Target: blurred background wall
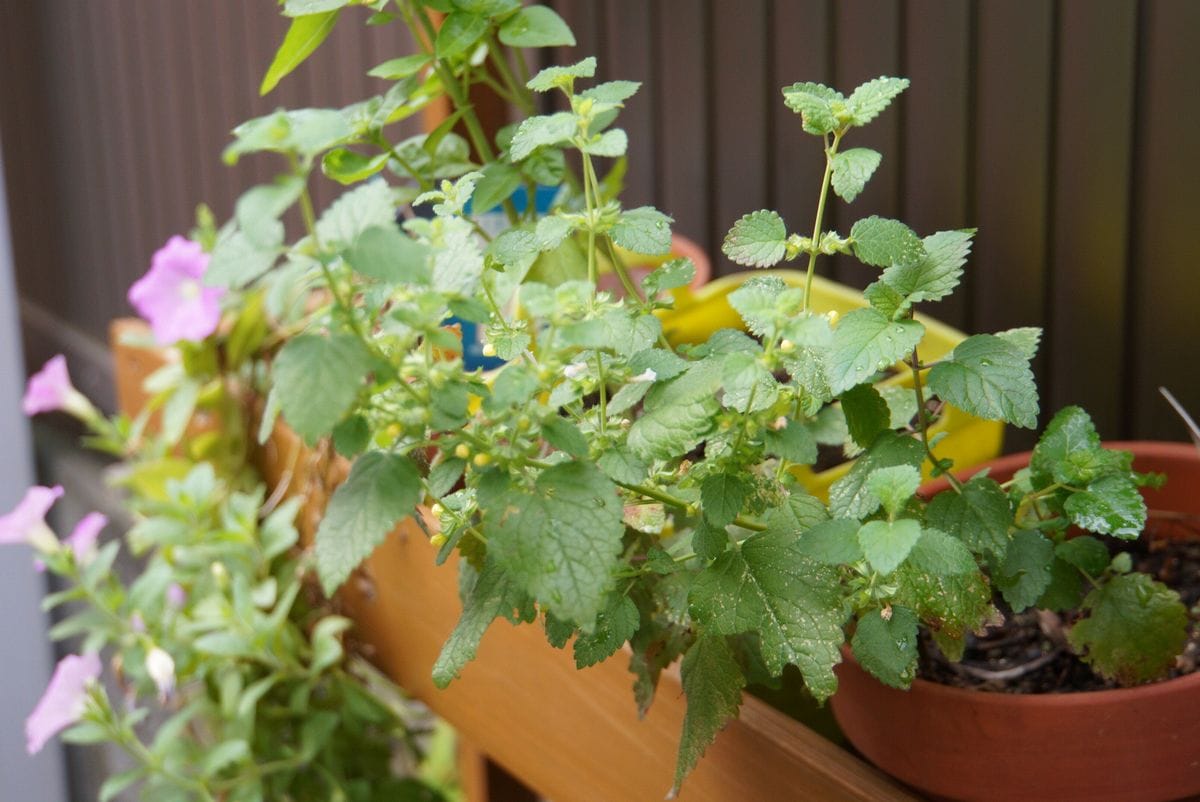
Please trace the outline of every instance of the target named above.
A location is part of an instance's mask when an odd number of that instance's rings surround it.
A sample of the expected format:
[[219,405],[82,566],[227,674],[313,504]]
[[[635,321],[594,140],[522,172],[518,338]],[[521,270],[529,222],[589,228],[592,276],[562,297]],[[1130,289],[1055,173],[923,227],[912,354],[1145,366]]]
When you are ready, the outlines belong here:
[[[623,116],[631,141],[628,203],[653,203],[676,217],[679,229],[715,253],[729,224],[749,210],[774,206],[801,232],[810,227],[822,157],[781,101],[779,87],[800,80],[821,80],[845,89],[881,74],[907,75],[914,82],[899,104],[854,140],[884,152],[883,165],[863,197],[835,214],[835,227],[873,213],[901,217],[923,233],[971,225],[980,229],[964,292],[928,312],[971,332],[1040,323],[1048,332],[1037,364],[1046,410],[1081,402],[1109,437],[1182,437],[1182,430],[1156,393],[1166,383],[1194,410],[1200,410],[1200,376],[1191,368],[1199,335],[1196,223],[1200,207],[1200,104],[1200,1],[1176,0],[555,0],[580,42],[563,60],[596,53],[602,78],[634,78],[646,82]],[[107,398],[106,323],[129,310],[123,294],[167,236],[188,230],[201,199],[225,218],[239,190],[272,174],[270,157],[227,168],[218,157],[235,123],[280,106],[341,105],[385,88],[364,70],[409,48],[399,25],[365,29],[361,9],[344,13],[334,36],[271,96],[259,99],[256,87],[286,26],[272,0],[0,0],[0,114],[27,361],[33,366],[55,351],[67,350],[82,386]],[[860,288],[870,280],[870,270],[836,260],[822,271]],[[718,273],[733,268],[719,257]]]

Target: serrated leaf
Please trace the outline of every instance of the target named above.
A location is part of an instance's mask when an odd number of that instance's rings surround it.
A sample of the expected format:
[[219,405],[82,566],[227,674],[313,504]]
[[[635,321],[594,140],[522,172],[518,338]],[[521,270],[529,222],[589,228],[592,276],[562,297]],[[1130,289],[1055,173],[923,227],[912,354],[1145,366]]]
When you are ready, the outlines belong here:
[[806,132],[816,135],[824,135],[832,132],[838,128],[838,120],[832,104],[836,102],[843,105],[845,101],[841,94],[830,88],[817,83],[801,82],[782,89],[786,106],[802,116],[802,127]]
[[1018,530],[1014,534],[1004,560],[993,574],[993,578],[1014,613],[1020,612],[1036,603],[1050,583],[1052,566],[1054,558],[1054,545],[1040,532],[1029,530]]
[[682,686],[688,701],[680,743],[674,785],[677,789],[724,726],[736,716],[741,703],[745,679],[727,639],[719,635],[703,633],[684,655],[681,667]]
[[1003,420],[1019,427],[1032,428],[1036,427],[1039,408],[1036,384],[1029,362],[1016,346],[992,335],[974,335],[956,346],[951,354],[933,366],[928,376],[929,389],[943,400],[978,417],[989,420]]
[[370,356],[359,339],[352,335],[335,335],[327,337],[305,333],[286,342],[272,366],[272,375],[283,415],[290,425],[310,444],[331,431],[353,403],[370,366]]
[[894,521],[877,520],[866,523],[859,529],[857,538],[866,558],[873,568],[884,575],[889,574],[904,561],[921,536],[921,527],[917,521],[910,519],[902,519]]
[[911,551],[908,559],[920,570],[936,576],[950,576],[978,572],[978,565],[972,554],[961,541],[939,530],[923,527],[921,537]]
[[498,34],[500,41],[507,46],[524,48],[531,47],[575,47],[576,40],[566,22],[553,10],[544,6],[532,6],[522,8],[500,26]]
[[826,365],[831,390],[838,396],[909,355],[923,337],[925,330],[923,325],[913,320],[893,321],[876,310],[869,308],[855,310],[842,317],[834,331]]
[[488,30],[488,20],[485,16],[459,11],[454,11],[445,17],[439,29],[436,41],[436,54],[439,59],[450,59],[463,53],[480,39]]
[[891,414],[887,404],[877,390],[870,384],[860,384],[841,394],[840,399],[849,435],[854,442],[864,448],[869,447],[879,433],[889,428]]
[[480,642],[487,629],[496,618],[507,614],[514,606],[514,596],[518,596],[505,573],[489,560],[480,572],[463,607],[463,611],[455,628],[439,654],[432,669],[432,674],[435,684],[444,689],[475,656]]
[[830,519],[824,504],[817,498],[804,492],[798,488],[793,488],[783,504],[768,509],[762,516],[762,520],[768,531],[792,535],[801,533]]
[[653,298],[661,292],[666,290],[690,285],[695,278],[695,267],[691,260],[686,258],[679,258],[667,261],[646,275],[641,282],[642,288],[648,298]]
[[605,660],[617,651],[637,630],[640,618],[638,608],[628,596],[621,594],[612,594],[606,607],[599,613],[594,632],[580,634],[574,644],[574,657],[577,668],[582,669]]
[[322,156],[321,169],[326,176],[344,185],[354,184],[365,180],[378,173],[387,165],[391,154],[384,152],[369,157],[346,148],[338,148],[327,152]]
[[984,476],[976,476],[964,484],[960,493],[950,490],[940,493],[931,500],[925,513],[928,525],[957,537],[974,553],[988,555],[995,561],[1002,560],[1008,549],[1013,512],[1008,496],[996,481]]
[[1051,567],[1051,579],[1046,589],[1035,604],[1040,609],[1059,611],[1075,610],[1079,605],[1083,596],[1083,581],[1076,567],[1056,556]]
[[526,86],[533,91],[544,92],[557,87],[573,86],[574,78],[589,78],[594,76],[597,63],[595,57],[589,57],[573,65],[567,66],[553,66],[543,69],[527,82]]
[[852,564],[863,557],[862,548],[858,541],[857,534],[861,526],[859,521],[847,518],[838,518],[820,523],[802,534],[799,543],[799,552],[821,563],[835,566]]
[[920,472],[909,464],[876,469],[867,479],[867,486],[870,492],[878,498],[883,508],[889,516],[898,515],[912,498],[921,482]]
[[295,17],[291,22],[283,42],[276,53],[259,87],[260,95],[264,95],[271,91],[284,77],[293,71],[319,47],[332,31],[336,23],[339,12],[336,8],[332,10]]
[[701,496],[704,516],[708,523],[715,527],[723,527],[733,522],[740,513],[751,490],[750,483],[742,476],[731,473],[715,473],[705,478],[701,486]]
[[880,502],[869,489],[866,482],[875,470],[898,465],[909,465],[919,470],[925,456],[922,444],[914,438],[889,432],[880,435],[869,449],[859,456],[847,474],[830,487],[830,512],[836,517],[861,519],[878,509]]
[[693,615],[700,623],[725,636],[757,631],[765,664],[775,676],[789,663],[797,665],[810,691],[819,701],[829,697],[837,687],[832,668],[840,661],[843,613],[836,571],[804,557],[797,534],[769,530],[744,540],[739,549],[726,552],[696,576],[689,595]]
[[623,129],[611,129],[580,144],[580,150],[591,155],[608,158],[617,158],[625,155],[628,147],[628,137]]
[[714,418],[719,408],[716,398],[709,397],[683,402],[674,406],[657,408],[644,413],[634,421],[629,431],[627,443],[633,452],[645,460],[670,459],[685,454],[701,442],[715,426]]
[[1094,577],[1100,575],[1108,566],[1111,558],[1108,549],[1099,539],[1086,535],[1080,535],[1066,540],[1055,547],[1056,556],[1068,563],[1086,572]]
[[1132,573],[1112,577],[1103,585],[1087,594],[1082,606],[1089,616],[1074,625],[1067,634],[1073,649],[1099,674],[1127,686],[1164,677],[1186,645],[1189,622],[1187,610],[1176,592],[1144,574]]
[[1128,476],[1105,476],[1089,484],[1084,491],[1071,494],[1064,504],[1064,510],[1074,524],[1088,531],[1126,539],[1136,539],[1144,528],[1147,514],[1145,502],[1135,482]]
[[670,252],[671,238],[670,224],[673,219],[654,208],[646,206],[625,211],[621,213],[611,232],[611,237],[616,244],[636,253],[651,255],[664,254]]
[[230,228],[221,233],[211,255],[208,268],[202,279],[205,285],[230,289],[239,288],[258,278],[271,269],[277,259],[282,238],[282,229],[278,232],[280,241],[270,246],[257,245],[238,229]]
[[909,80],[901,78],[881,77],[867,82],[857,87],[847,100],[847,105],[853,116],[855,125],[860,126],[868,123],[890,105],[891,101],[909,86]]
[[761,210],[746,215],[737,221],[725,237],[722,247],[723,253],[737,264],[755,267],[770,267],[781,261],[786,253],[787,230],[783,220],[775,211]]
[[347,480],[335,491],[316,534],[315,553],[317,572],[326,595],[331,595],[384,539],[401,518],[411,514],[421,497],[422,484],[415,465],[406,456],[376,451],[367,453],[354,462]]
[[847,202],[852,202],[861,192],[881,162],[882,156],[876,151],[866,148],[855,148],[837,153],[832,160],[832,187],[837,195]]
[[239,230],[255,247],[269,249],[277,247],[282,239],[280,217],[299,197],[305,186],[305,181],[297,176],[281,176],[271,183],[255,186],[243,193],[236,203],[234,216]]
[[533,493],[511,486],[505,476],[501,484],[493,487],[482,486],[476,491],[489,533],[488,553],[524,590],[559,617],[573,622],[586,631],[592,628],[610,587],[623,533],[622,506],[612,482],[594,466],[581,462],[568,462],[545,469],[537,479]]
[[659,348],[649,348],[633,355],[630,359],[628,365],[631,373],[638,375],[649,369],[655,373],[656,381],[661,382],[669,380],[676,377],[688,369],[689,363],[672,352]]
[[1039,485],[1049,484],[1059,465],[1072,453],[1099,448],[1101,441],[1089,416],[1084,410],[1076,406],[1068,406],[1059,411],[1046,427],[1031,455],[1030,470]]
[[554,417],[543,422],[543,434],[550,445],[577,458],[585,458],[588,453],[588,443],[582,432],[572,422],[560,417]]
[[772,374],[755,356],[749,353],[738,353],[727,356],[724,361],[722,373],[722,406],[742,412],[753,412],[767,409],[774,405],[779,395],[779,386]]
[[818,456],[817,442],[808,428],[798,421],[791,420],[781,429],[768,429],[763,436],[765,452],[797,464],[806,465],[815,463]]
[[430,55],[423,53],[414,54],[388,60],[378,65],[367,72],[368,76],[395,81],[400,80],[416,74],[423,67],[431,62]]
[[577,131],[576,117],[571,112],[558,112],[549,115],[530,117],[523,121],[518,128],[509,147],[509,156],[512,162],[520,161],[528,157],[536,148],[554,145],[569,141]]
[[623,80],[615,80],[596,85],[581,93],[581,97],[592,99],[595,103],[619,104],[631,97],[640,89],[641,82]]
[[430,270],[427,260],[429,250],[426,245],[400,232],[393,224],[381,226],[372,226],[361,233],[350,248],[342,256],[357,273],[367,277],[390,283],[428,284],[430,277]]
[[1018,327],[995,333],[995,336],[1008,342],[1016,347],[1027,359],[1031,360],[1036,356],[1042,336],[1042,329],[1038,327]]
[[620,446],[606,448],[596,462],[603,472],[617,482],[628,484],[639,484],[645,479],[648,469],[645,463],[628,449]]
[[341,250],[353,244],[361,233],[373,226],[385,226],[394,224],[395,207],[391,191],[386,183],[378,179],[369,182],[345,193],[328,208],[317,221],[316,232],[323,246],[336,250]]
[[515,359],[528,349],[531,343],[531,337],[522,329],[513,327],[488,328],[487,332],[488,340],[496,350],[496,355],[501,359],[508,361]]
[[476,185],[472,198],[472,211],[476,214],[486,212],[498,206],[510,197],[522,183],[522,175],[516,166],[502,162],[492,162],[483,168],[483,175]]
[[967,256],[969,255],[975,230],[968,229],[937,232],[924,238],[922,242],[925,252],[924,256],[915,261],[895,263],[885,268],[880,280],[887,286],[892,288],[900,298],[899,309],[916,303],[939,300],[951,294],[960,282]]
[[620,415],[633,407],[641,401],[651,387],[651,382],[638,381],[624,385],[609,399],[606,410],[609,415]]
[[915,612],[903,606],[890,606],[886,611],[879,609],[869,611],[860,616],[851,644],[856,659],[864,669],[885,684],[895,688],[908,688],[915,677],[918,657],[917,640],[918,619]]
[[499,235],[489,244],[486,252],[488,258],[505,267],[517,270],[528,269],[540,251],[537,238],[534,232],[515,228],[507,230]]
[[464,460],[455,457],[451,457],[439,463],[430,470],[426,481],[429,494],[436,499],[440,499],[449,493],[463,476],[466,464]]
[[866,264],[882,267],[898,264],[917,262],[925,256],[924,244],[911,229],[900,221],[872,216],[856,222],[852,227],[850,234],[853,250],[858,259]]

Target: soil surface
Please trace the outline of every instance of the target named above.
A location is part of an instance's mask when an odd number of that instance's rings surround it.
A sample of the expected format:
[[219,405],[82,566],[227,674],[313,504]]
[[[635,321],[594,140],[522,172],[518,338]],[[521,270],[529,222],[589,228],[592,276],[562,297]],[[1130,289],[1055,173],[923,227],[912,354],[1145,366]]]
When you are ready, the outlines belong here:
[[[1003,625],[989,628],[985,636],[969,636],[963,659],[958,664],[948,661],[926,633],[922,632],[918,676],[941,684],[1002,693],[1058,693],[1103,690],[1120,687],[1095,675],[1087,665],[1072,653],[1066,643],[1065,632],[1079,613],[1059,614],[1031,610],[1015,615],[1006,612]],[[1185,541],[1156,539],[1153,534],[1186,525],[1176,519],[1152,519],[1147,531],[1137,542],[1116,544],[1114,551],[1128,551],[1133,558],[1135,569],[1149,574],[1178,592],[1192,615],[1188,644],[1168,677],[1175,677],[1192,673],[1200,662],[1200,533]]]

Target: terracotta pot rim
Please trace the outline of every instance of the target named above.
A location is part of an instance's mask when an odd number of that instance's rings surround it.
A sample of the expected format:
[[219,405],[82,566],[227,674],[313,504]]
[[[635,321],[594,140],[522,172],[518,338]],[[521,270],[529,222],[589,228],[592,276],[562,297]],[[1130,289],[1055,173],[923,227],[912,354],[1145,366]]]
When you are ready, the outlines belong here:
[[[1094,704],[1099,696],[1115,703],[1134,703],[1166,694],[1178,693],[1200,686],[1200,669],[1190,674],[1133,687],[1084,691],[1025,694],[1002,693],[957,687],[919,678],[913,680],[913,689],[923,693],[964,700],[969,698],[972,704],[988,706],[1031,706],[1038,705],[1068,707],[1077,704]],[[1194,444],[1171,441],[1136,441],[1106,441],[1102,444],[1107,448],[1131,451],[1138,454],[1200,462],[1200,453]],[[1015,471],[1028,464],[1032,451],[1002,456],[992,461],[954,473],[963,481],[987,468],[996,473]],[[927,498],[950,486],[944,478],[925,483],[919,490],[919,494]],[[847,645],[843,649],[843,658],[861,668]]]

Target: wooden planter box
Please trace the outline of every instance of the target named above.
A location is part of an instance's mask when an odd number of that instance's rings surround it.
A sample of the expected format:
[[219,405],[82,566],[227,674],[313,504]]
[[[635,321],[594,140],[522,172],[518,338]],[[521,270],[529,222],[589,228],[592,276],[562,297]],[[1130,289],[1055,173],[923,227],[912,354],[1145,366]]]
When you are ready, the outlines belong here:
[[[477,658],[447,690],[434,687],[430,669],[460,614],[456,565],[434,566],[435,550],[414,520],[403,521],[340,592],[340,599],[374,662],[398,684],[453,725],[469,745],[462,773],[470,802],[498,802],[500,794],[487,786],[481,756],[486,756],[538,794],[555,802],[621,802],[662,799],[671,787],[677,746],[686,705],[677,672],[664,672],[654,704],[645,719],[638,720],[625,651],[582,672],[576,669],[570,651],[550,648],[540,628],[495,622],[482,641]],[[720,734],[681,789],[680,801],[734,802],[787,799],[884,801],[918,799],[874,768],[756,698],[747,695],[739,717]],[[327,449],[309,449],[281,423],[257,457],[268,485],[308,496],[299,524],[303,538],[310,541],[329,494],[348,473],[348,463]],[[142,380],[164,362],[164,353],[122,344],[123,335],[143,325],[137,321],[116,321],[111,330],[119,406],[134,412],[145,402]]]

